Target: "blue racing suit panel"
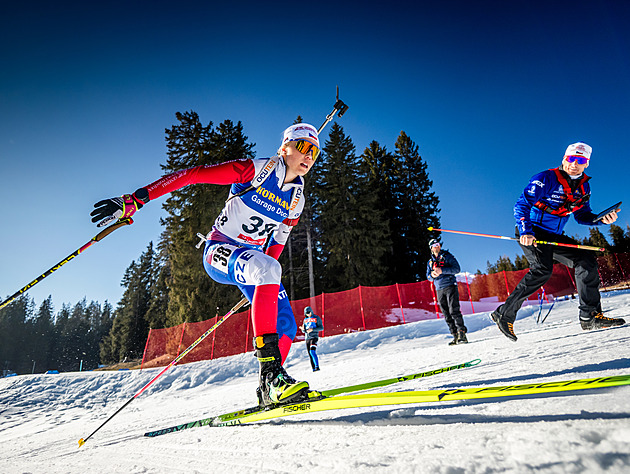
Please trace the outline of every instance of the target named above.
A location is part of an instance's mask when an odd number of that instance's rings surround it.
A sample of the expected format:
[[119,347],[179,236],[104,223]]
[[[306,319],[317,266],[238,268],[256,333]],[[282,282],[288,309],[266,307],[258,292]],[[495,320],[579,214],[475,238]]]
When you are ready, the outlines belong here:
[[[284,336],[288,337],[291,342],[295,339],[297,332],[297,325],[289,300],[288,296],[282,284],[281,283],[278,300],[277,332],[280,340]],[[250,302],[252,302],[255,286],[246,286],[238,285],[240,289]]]
[[[206,271],[213,280],[221,284],[236,285],[251,303],[257,284],[269,283],[269,280],[280,280],[280,273],[274,275],[274,264],[279,266],[275,260],[258,250],[243,246],[234,241],[230,243],[208,240],[204,252],[203,264]],[[297,325],[284,287],[280,284],[278,300],[277,331],[280,339],[284,334],[292,341],[297,333]]]
[[[579,224],[588,225],[600,225],[602,222],[592,223],[595,216],[588,201],[590,194],[589,176],[580,177],[578,182],[574,181],[563,171],[551,169],[544,171],[533,176],[514,206],[514,214],[518,230],[520,235],[534,235],[533,225],[554,234],[562,234],[571,213]],[[562,184],[558,176],[570,185]]]

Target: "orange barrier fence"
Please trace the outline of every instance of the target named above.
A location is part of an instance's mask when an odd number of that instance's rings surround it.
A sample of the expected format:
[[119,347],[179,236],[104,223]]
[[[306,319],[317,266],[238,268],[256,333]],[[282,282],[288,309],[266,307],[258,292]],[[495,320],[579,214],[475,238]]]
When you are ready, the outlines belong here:
[[[321,294],[312,299],[303,299],[290,302],[298,325],[301,325],[304,308],[309,305],[322,319],[324,327],[321,337],[374,329],[440,317],[440,310],[436,302],[434,285],[427,280],[415,283],[399,284],[381,287],[360,287],[341,292]],[[468,314],[491,311],[504,301],[528,270],[521,270],[485,275],[463,274],[457,278],[462,314]],[[238,354],[253,350],[251,314],[249,309],[230,317],[182,360],[180,364]],[[141,367],[166,366],[216,322],[217,317],[205,321],[194,323],[185,323],[174,327],[150,330]],[[612,254],[598,258],[601,286],[604,291],[623,283],[627,284],[630,278],[630,254]],[[563,265],[554,265],[552,277],[543,287],[546,301],[576,293],[574,271]],[[543,293],[539,292],[530,297],[529,304],[537,304]],[[304,336],[299,331],[296,340],[303,340]]]

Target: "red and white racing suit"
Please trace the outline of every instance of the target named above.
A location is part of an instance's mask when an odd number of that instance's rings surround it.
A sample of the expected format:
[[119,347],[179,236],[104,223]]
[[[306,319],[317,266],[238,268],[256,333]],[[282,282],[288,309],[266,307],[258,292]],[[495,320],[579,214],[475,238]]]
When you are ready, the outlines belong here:
[[[283,249],[291,230],[297,223],[304,207],[304,184],[301,176],[285,185],[286,165],[282,159],[272,168],[273,159],[236,160],[216,165],[199,166],[165,176],[145,187],[151,200],[191,184],[203,183],[214,184],[231,184],[230,195],[207,237],[204,253],[204,267],[211,278],[220,283],[237,285],[252,304],[252,317],[255,336],[277,332],[280,337],[280,349],[284,363],[296,333],[297,327],[286,293],[281,283],[281,267],[277,260]],[[249,188],[255,176],[263,183],[239,197],[239,192]],[[263,247],[268,235],[270,239],[268,248],[264,251]]]

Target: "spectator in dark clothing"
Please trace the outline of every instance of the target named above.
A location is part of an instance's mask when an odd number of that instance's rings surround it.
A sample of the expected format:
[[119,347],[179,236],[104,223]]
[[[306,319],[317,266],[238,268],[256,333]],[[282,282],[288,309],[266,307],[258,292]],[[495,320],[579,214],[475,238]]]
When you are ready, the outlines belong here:
[[437,300],[453,338],[449,345],[461,344],[468,342],[466,335],[467,331],[460,308],[459,295],[455,274],[460,273],[460,265],[454,256],[446,250],[442,250],[441,245],[436,239],[432,239],[429,243],[431,251],[431,259],[428,261],[426,275],[428,280],[434,283],[437,293]]
[[313,312],[311,307],[307,306],[304,310],[304,319],[301,328],[306,337],[306,346],[312,368],[314,372],[320,370],[319,363],[316,351],[319,334],[324,328],[321,318]]

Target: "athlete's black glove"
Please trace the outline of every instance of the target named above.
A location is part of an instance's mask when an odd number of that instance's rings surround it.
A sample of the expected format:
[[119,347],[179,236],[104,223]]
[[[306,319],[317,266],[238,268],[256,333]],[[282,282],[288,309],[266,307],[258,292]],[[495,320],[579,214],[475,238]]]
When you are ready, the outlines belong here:
[[135,212],[143,207],[149,200],[148,192],[145,188],[141,188],[132,194],[126,194],[122,196],[108,199],[97,202],[94,206],[96,209],[91,212],[92,222],[100,221],[96,227],[103,227],[113,221],[131,217]]

